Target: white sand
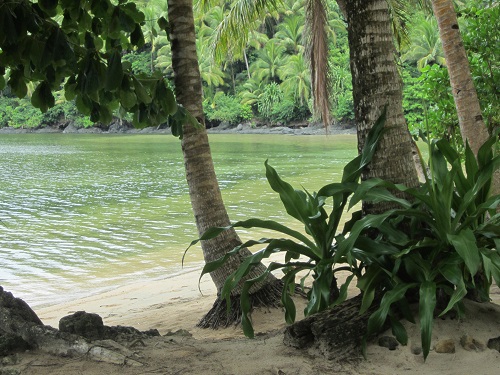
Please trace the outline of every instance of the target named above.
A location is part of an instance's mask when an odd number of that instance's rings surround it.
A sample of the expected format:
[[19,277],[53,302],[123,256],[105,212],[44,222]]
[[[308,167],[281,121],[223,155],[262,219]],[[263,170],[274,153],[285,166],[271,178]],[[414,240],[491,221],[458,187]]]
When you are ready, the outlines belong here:
[[357,363],[347,363],[339,364],[320,357],[311,357],[307,352],[285,347],[282,342],[285,324],[282,311],[276,310],[271,311],[259,310],[252,315],[256,332],[263,333],[253,340],[245,338],[239,328],[231,328],[214,331],[195,328],[196,323],[211,306],[215,297],[215,289],[209,277],[204,277],[200,285],[202,293],[198,290],[199,269],[166,279],[150,281],[139,281],[101,294],[35,310],[44,323],[57,327],[60,317],[81,310],[101,314],[106,325],[128,325],[143,330],[157,328],[162,335],[183,328],[191,333],[192,337],[173,336],[147,340],[145,347],[135,348],[143,358],[144,367],[125,367],[91,361],[85,358],[75,360],[55,357],[36,352],[23,354],[20,366],[23,374],[88,374],[92,375],[135,374],[301,374],[309,375],[324,374],[454,374],[496,375],[500,373],[500,353],[490,349],[479,352],[469,352],[460,347],[459,340],[463,334],[468,334],[485,343],[491,338],[500,336],[500,293],[496,287],[492,295],[496,304],[467,303],[468,318],[464,320],[436,320],[433,335],[433,344],[442,339],[453,339],[456,344],[456,354],[439,354],[432,351],[424,364],[422,355],[413,355],[410,350],[413,345],[419,345],[419,328],[407,323],[410,340],[409,346],[399,346],[394,352],[371,343],[368,348],[368,358]]

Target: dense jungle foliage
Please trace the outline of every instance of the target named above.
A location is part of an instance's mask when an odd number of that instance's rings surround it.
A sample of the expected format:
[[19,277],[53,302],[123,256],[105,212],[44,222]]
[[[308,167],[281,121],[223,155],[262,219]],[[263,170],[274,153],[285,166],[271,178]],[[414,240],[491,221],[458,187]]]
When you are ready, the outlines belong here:
[[[317,121],[312,110],[310,74],[303,52],[304,12],[303,1],[285,0],[276,11],[267,14],[266,18],[248,27],[248,44],[241,46],[234,42],[221,62],[214,59],[214,42],[220,27],[230,8],[230,3],[209,7],[200,1],[195,2],[198,52],[204,91],[204,107],[208,126],[218,126],[221,122],[233,125],[243,122],[275,124],[291,124]],[[461,146],[458,124],[436,22],[430,12],[412,9],[402,18],[407,30],[397,34],[400,67],[404,83],[404,108],[410,131],[415,135],[420,130],[450,140],[456,148]],[[457,2],[460,25],[484,116],[490,129],[500,123],[498,85],[500,71],[497,58],[500,48],[498,28],[492,27],[500,21],[500,8],[495,1],[470,0]],[[332,91],[330,97],[334,122],[341,125],[348,124],[354,118],[346,25],[335,1],[328,0],[328,14],[330,37],[330,60]],[[74,103],[66,101],[62,93],[56,94],[56,105],[44,114],[30,104],[30,97],[36,86],[28,86],[27,98],[19,99],[5,88],[0,95],[0,127],[37,127],[71,122],[77,127],[88,127],[94,125],[89,119],[78,112]],[[138,50],[128,51],[122,58],[131,63],[134,73],[149,74],[157,70],[170,79],[172,75],[169,41],[166,33],[158,29],[157,20],[168,12],[166,2],[159,0],[140,0],[136,2],[145,15],[143,29],[146,45]],[[125,114],[116,112],[116,117],[127,118]]]

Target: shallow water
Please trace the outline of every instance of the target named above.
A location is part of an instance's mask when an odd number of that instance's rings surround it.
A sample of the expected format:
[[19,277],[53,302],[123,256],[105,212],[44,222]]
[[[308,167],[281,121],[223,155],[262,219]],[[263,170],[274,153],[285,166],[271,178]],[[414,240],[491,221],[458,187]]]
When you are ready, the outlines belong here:
[[[167,135],[89,135],[33,134],[11,135],[1,134],[0,143],[0,285],[35,306],[88,294],[98,289],[114,287],[143,277],[157,278],[181,272],[180,260],[188,244],[197,237],[188,195],[179,140]],[[356,153],[356,139],[353,135],[330,136],[238,135],[210,135],[212,151],[220,186],[231,220],[239,220],[252,217],[273,218],[285,223],[289,222],[278,196],[268,187],[263,163],[267,159],[289,183],[313,191],[327,183],[339,180],[342,168]],[[187,252],[186,267],[198,266],[203,260],[199,246]],[[252,238],[244,230],[241,238]]]

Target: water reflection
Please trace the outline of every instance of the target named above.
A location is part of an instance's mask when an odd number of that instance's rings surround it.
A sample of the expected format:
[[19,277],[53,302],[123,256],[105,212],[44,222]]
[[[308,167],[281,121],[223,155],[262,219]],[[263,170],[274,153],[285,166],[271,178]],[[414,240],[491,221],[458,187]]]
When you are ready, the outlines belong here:
[[[178,140],[169,136],[41,135],[1,135],[0,144],[0,285],[35,305],[84,294],[97,287],[108,287],[141,277],[157,277],[179,271],[181,257],[188,243],[197,236],[193,221]],[[241,220],[252,216],[286,220],[279,198],[268,188],[264,173],[263,163],[266,158],[292,183],[313,190],[338,174],[342,167],[355,153],[355,137],[344,137],[338,142],[322,137],[303,137],[218,135],[210,138],[222,192],[231,218]],[[202,261],[201,251],[194,249],[186,255],[188,264]]]

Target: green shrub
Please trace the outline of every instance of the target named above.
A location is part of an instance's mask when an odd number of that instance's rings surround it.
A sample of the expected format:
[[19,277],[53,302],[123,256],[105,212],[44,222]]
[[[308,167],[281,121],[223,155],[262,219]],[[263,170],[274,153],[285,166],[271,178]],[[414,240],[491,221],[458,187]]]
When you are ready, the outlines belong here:
[[[212,228],[203,234],[201,240],[213,238],[229,228],[262,228],[274,231],[288,238],[267,238],[247,241],[218,260],[205,265],[202,274],[212,272],[245,247],[260,246],[265,248],[246,258],[235,272],[229,276],[221,292],[223,297],[229,299],[232,289],[242,281],[255,264],[275,253],[285,253],[284,262],[271,262],[263,274],[255,278],[244,281],[241,295],[242,323],[245,334],[252,336],[253,330],[249,316],[249,291],[252,285],[265,279],[273,271],[281,268],[284,272],[282,298],[287,323],[292,323],[295,318],[295,308],[291,295],[295,287],[297,273],[305,270],[312,273],[313,279],[305,312],[306,316],[333,306],[345,300],[348,286],[354,277],[358,278],[357,285],[363,294],[360,314],[366,312],[373,303],[377,303],[379,308],[369,317],[367,337],[380,331],[388,320],[397,339],[405,345],[408,339],[405,328],[396,317],[403,316],[410,321],[414,322],[409,306],[409,302],[418,301],[421,337],[424,359],[429,354],[434,315],[443,315],[452,309],[461,314],[463,310],[462,301],[468,291],[474,291],[487,301],[492,281],[500,286],[500,214],[494,213],[500,202],[500,195],[489,197],[492,173],[500,164],[500,156],[494,156],[492,150],[497,133],[479,151],[477,161],[470,148],[466,147],[464,161],[446,140],[430,141],[424,138],[429,147],[429,176],[420,188],[409,188],[373,178],[359,184],[360,171],[368,164],[376,144],[378,128],[374,126],[362,154],[345,166],[341,182],[329,184],[312,194],[295,189],[279,177],[275,170],[266,163],[266,176],[273,190],[278,192],[288,214],[304,225],[305,234],[270,220],[251,219],[238,222],[226,228]],[[390,202],[400,207],[378,214],[362,216],[360,211],[354,212],[340,234],[336,232],[345,207],[349,209],[362,200],[375,203]],[[343,285],[337,286],[335,272],[346,269],[352,273]],[[333,211],[328,215],[325,208],[331,198]],[[396,191],[403,192],[407,198],[399,198],[392,194]],[[382,295],[381,299],[376,298],[377,293]]]
[[253,115],[250,106],[242,104],[239,101],[236,97],[222,93],[215,96],[213,103],[211,105],[207,100],[204,104],[204,108],[208,121],[226,122],[232,125],[235,125],[243,121],[246,121],[251,119]]
[[259,96],[257,104],[258,112],[265,120],[272,121],[273,113],[273,109],[283,101],[284,97],[283,91],[277,83],[273,82],[265,86],[261,95]]
[[271,111],[270,119],[272,123],[278,123],[287,124],[295,120],[303,120],[310,116],[310,111],[306,105],[301,106],[290,99],[283,99],[274,106]]

